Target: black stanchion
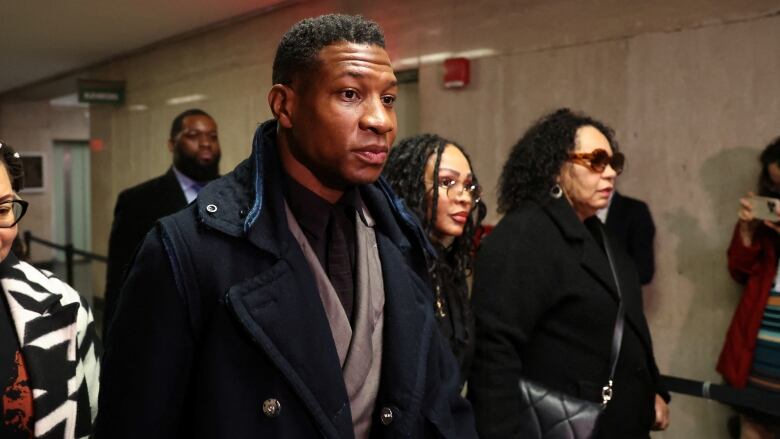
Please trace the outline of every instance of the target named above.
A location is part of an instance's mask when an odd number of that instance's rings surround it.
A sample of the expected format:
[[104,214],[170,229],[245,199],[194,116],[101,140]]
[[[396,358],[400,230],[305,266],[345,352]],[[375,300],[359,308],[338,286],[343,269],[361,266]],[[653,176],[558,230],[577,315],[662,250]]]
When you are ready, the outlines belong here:
[[30,255],[30,248],[32,240],[32,233],[29,231],[25,231],[23,235],[24,245],[24,252],[26,259],[29,259]]
[[66,258],[66,273],[67,283],[72,286],[74,285],[74,247],[71,243],[66,244],[64,249]]
[[93,260],[106,263],[108,259],[104,256],[88,252],[75,248],[71,242],[64,245],[58,244],[36,237],[29,231],[24,231],[24,238],[27,258],[29,259],[31,254],[30,245],[34,242],[61,251],[65,252],[66,264],[66,279],[68,284],[72,286],[75,280],[74,269],[75,256],[81,256],[87,261]]

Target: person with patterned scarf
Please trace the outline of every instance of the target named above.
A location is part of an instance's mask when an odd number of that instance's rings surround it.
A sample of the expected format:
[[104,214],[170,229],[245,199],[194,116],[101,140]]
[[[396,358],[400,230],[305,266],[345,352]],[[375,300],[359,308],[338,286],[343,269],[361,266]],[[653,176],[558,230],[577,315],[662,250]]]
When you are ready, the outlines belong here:
[[28,203],[18,197],[18,192],[23,184],[23,174],[20,156],[8,145],[0,141],[0,264],[0,371],[0,414],[0,438],[60,438],[69,439],[90,437],[97,412],[100,349],[95,330],[92,313],[85,299],[68,285],[48,273],[20,260],[10,251],[18,232],[18,223],[27,211]]

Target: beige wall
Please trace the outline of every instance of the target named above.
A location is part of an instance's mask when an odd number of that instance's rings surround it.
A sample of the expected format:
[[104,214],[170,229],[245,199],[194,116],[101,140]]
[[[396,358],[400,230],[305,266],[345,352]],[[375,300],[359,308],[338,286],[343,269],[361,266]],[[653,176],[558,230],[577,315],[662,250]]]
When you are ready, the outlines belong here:
[[[34,235],[52,241],[53,229],[53,192],[52,173],[53,146],[56,141],[84,141],[90,138],[89,110],[84,108],[50,106],[49,101],[9,101],[0,103],[0,138],[12,145],[23,157],[26,152],[35,152],[42,153],[44,157],[44,188],[42,192],[28,193],[22,192],[22,196],[30,202],[30,209],[18,228],[20,236],[25,230],[30,230]],[[50,260],[54,254],[51,250],[35,244],[32,250],[32,258],[36,261]]]
[[[780,35],[780,17],[775,16],[730,24],[717,24],[683,31],[651,33],[576,46],[536,50],[476,61],[475,89],[459,94],[436,87],[421,87],[423,128],[444,132],[470,146],[480,180],[494,183],[511,145],[528,125],[543,112],[562,105],[582,109],[605,120],[617,129],[618,138],[628,158],[628,169],[618,182],[622,192],[644,199],[650,204],[658,229],[656,244],[658,266],[655,282],[646,289],[646,309],[654,338],[659,365],[663,373],[720,382],[714,368],[722,340],[740,291],[726,272],[725,250],[736,218],[737,198],[754,186],[758,169],[756,160],[761,148],[780,133],[780,80],[780,52],[776,51]],[[673,405],[671,430],[657,437],[682,438],[727,437],[723,429],[728,412],[716,403],[678,396]],[[423,68],[421,84],[435,84],[441,73],[440,65]],[[452,111],[464,102],[469,102],[469,110]],[[495,200],[494,186],[488,188],[488,200]]]
[[[88,72],[92,78],[127,80],[127,105],[120,108],[92,106],[91,135],[105,140],[106,149],[93,154],[93,250],[105,254],[114,201],[119,190],[164,172],[171,160],[165,142],[172,117],[183,109],[196,106],[211,112],[219,124],[225,173],[247,155],[254,126],[270,116],[266,101],[273,52],[281,34],[297,19],[329,11],[361,13],[380,22],[386,30],[389,51],[398,69],[419,67],[420,128],[453,138],[469,148],[481,181],[486,184],[488,206],[495,206],[495,181],[511,146],[534,118],[561,105],[583,110],[613,125],[630,162],[619,184],[623,192],[648,201],[658,227],[656,281],[646,289],[646,308],[662,373],[719,381],[713,367],[739,291],[725,271],[725,250],[736,213],[736,199],[755,183],[757,152],[780,131],[780,52],[780,3],[776,0],[704,0],[676,1],[605,0],[489,1],[452,0],[372,2],[326,0],[305,2],[242,23],[157,48]],[[726,409],[719,404],[677,396],[672,406],[672,428],[658,438],[725,438]],[[472,84],[463,91],[445,90],[441,84],[442,69],[439,62],[426,63],[424,55],[476,51],[488,55],[472,60]],[[200,102],[171,106],[166,99],[195,94],[207,96]],[[102,272],[95,277],[96,291],[102,291]],[[494,223],[499,217],[492,211],[487,220]],[[0,125],[5,130],[5,106]]]

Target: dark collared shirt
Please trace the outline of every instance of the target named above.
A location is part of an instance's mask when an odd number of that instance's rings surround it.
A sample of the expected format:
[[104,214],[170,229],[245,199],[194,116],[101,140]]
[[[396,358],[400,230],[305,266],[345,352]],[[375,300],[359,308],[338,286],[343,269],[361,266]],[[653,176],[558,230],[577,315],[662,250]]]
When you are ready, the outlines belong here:
[[[299,183],[289,176],[285,174],[283,191],[285,198],[290,209],[295,217],[324,270],[330,278],[351,323],[353,313],[356,252],[355,212],[361,212],[362,204],[358,189],[353,187],[347,190],[335,204],[330,203]],[[342,239],[349,256],[349,270],[352,283],[352,288],[340,288],[329,268],[329,251],[335,239]],[[341,233],[334,233],[333,227],[338,227]]]

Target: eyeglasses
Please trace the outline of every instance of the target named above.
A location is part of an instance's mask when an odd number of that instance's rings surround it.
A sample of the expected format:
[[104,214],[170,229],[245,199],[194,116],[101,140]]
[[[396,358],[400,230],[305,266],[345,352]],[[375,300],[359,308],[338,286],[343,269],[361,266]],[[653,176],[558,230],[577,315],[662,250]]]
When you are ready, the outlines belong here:
[[476,204],[481,200],[482,189],[479,184],[472,182],[462,183],[450,178],[440,178],[438,187],[445,190],[446,195],[450,200],[454,199],[465,192],[470,196],[472,204]]
[[615,152],[611,157],[605,149],[596,149],[589,153],[570,153],[569,158],[570,160],[588,167],[595,172],[602,173],[609,164],[618,175],[622,173],[625,163],[625,155],[619,152]]
[[23,200],[11,200],[0,202],[0,228],[8,228],[12,227],[18,223],[27,211],[28,206],[28,202]]

